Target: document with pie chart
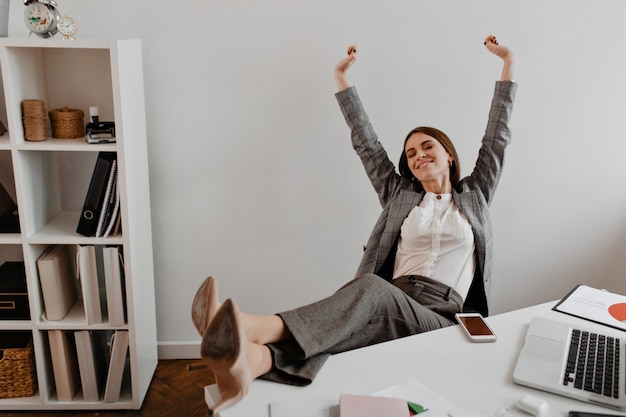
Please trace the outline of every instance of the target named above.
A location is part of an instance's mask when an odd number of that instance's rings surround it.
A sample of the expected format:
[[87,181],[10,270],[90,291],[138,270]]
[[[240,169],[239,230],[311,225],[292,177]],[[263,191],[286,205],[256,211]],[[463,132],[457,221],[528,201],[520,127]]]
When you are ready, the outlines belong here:
[[626,331],[626,296],[595,288],[584,285],[578,285],[567,295],[554,306],[553,310],[565,313],[622,330]]

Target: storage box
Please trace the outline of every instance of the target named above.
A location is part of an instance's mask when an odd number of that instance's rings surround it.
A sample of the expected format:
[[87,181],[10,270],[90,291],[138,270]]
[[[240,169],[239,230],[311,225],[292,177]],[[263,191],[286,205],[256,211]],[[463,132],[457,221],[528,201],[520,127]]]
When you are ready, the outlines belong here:
[[25,267],[23,262],[18,262],[12,261],[3,263],[0,267],[0,320],[29,320],[30,316],[26,280]]
[[29,332],[11,331],[2,331],[0,334],[0,398],[13,398],[33,396],[37,389],[36,371],[33,352],[32,336]]

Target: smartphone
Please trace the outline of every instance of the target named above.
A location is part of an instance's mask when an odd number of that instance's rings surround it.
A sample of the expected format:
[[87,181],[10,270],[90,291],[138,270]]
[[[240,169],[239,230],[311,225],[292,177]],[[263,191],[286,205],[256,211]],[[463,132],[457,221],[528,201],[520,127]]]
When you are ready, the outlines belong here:
[[457,321],[470,341],[475,342],[495,342],[497,338],[494,332],[488,325],[480,313],[456,313],[455,317]]
[[570,417],[616,417],[625,416],[622,414],[612,414],[596,413],[586,412],[574,411],[570,411],[568,415]]

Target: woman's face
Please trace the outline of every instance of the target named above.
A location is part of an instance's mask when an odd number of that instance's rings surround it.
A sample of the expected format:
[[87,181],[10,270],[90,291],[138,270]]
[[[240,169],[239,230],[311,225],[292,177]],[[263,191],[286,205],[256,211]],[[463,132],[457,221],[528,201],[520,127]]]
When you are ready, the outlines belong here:
[[452,159],[450,155],[439,141],[428,135],[422,132],[417,132],[410,136],[406,142],[405,147],[405,153],[407,158],[408,166],[414,176],[426,187],[430,183],[440,186],[450,181],[450,163]]

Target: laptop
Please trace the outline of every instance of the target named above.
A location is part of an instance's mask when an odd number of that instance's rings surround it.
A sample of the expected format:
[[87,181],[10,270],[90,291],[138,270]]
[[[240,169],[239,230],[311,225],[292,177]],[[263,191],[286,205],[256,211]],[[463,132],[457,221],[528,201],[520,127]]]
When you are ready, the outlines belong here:
[[[626,334],[614,338],[615,332],[609,332],[601,326],[591,327],[580,326],[534,316],[528,328],[524,345],[519,356],[512,376],[515,383],[576,399],[621,410],[626,409],[626,387],[625,383],[626,365]],[[585,369],[585,365],[592,365]]]

